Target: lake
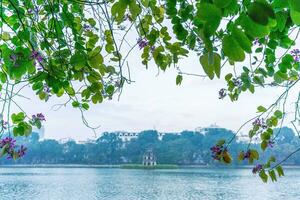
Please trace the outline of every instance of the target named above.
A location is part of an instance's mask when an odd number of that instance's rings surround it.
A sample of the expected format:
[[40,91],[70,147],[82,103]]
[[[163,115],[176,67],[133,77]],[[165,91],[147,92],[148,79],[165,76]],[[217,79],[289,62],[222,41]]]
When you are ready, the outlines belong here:
[[284,198],[286,200],[300,199],[300,168],[296,169],[290,168],[285,170],[286,176],[282,178],[276,183],[263,184],[258,177],[251,174],[251,169],[211,169],[207,168],[187,169],[165,170],[138,170],[98,168],[0,168],[0,199],[11,200],[46,200],[50,199],[59,200],[91,200],[95,199],[100,200],[192,200],[196,199],[211,200],[241,200],[245,199],[254,200],[280,200]]

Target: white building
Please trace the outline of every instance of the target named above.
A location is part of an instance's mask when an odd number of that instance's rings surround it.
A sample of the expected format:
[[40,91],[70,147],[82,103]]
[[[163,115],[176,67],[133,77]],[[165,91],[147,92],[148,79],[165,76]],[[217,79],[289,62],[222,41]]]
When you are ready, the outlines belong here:
[[132,140],[132,139],[136,139],[138,137],[138,133],[130,132],[116,132],[116,133],[118,136],[122,141],[123,142],[128,142]]

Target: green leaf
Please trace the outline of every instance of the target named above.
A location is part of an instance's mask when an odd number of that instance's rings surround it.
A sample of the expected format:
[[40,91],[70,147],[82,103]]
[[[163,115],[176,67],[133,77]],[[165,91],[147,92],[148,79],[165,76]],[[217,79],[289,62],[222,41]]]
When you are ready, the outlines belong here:
[[219,146],[220,146],[224,145],[226,141],[223,139],[221,140],[220,140],[215,144]]
[[200,57],[200,62],[202,66],[204,71],[209,78],[212,79],[214,78],[214,75],[215,73],[218,78],[220,77],[221,57],[217,53],[206,53]]
[[244,32],[240,29],[236,27],[234,27],[232,31],[232,35],[243,49],[245,51],[248,53],[250,53],[253,51],[251,50],[252,44],[251,42]]
[[250,5],[248,9],[248,14],[253,21],[259,24],[264,25],[268,25],[269,21],[269,18],[275,18],[275,14],[271,6],[266,3],[267,2],[262,3],[262,2],[257,1],[250,4]]
[[204,24],[204,29],[203,29],[205,37],[209,37],[215,33],[219,26],[221,21],[222,13],[220,9],[218,7],[213,4],[207,3],[200,3],[198,6],[197,15],[197,19],[201,20]]
[[42,125],[41,121],[40,120],[36,120],[34,124],[32,125],[34,125],[39,129],[41,129]]
[[15,137],[24,135],[24,128],[22,127],[16,126],[18,127],[14,127],[13,129],[13,133]]
[[229,75],[228,73],[225,77],[225,79],[227,82],[230,81],[233,76],[230,72]]
[[232,160],[231,156],[228,151],[223,151],[222,155],[222,159],[225,164],[230,164]]
[[281,119],[283,117],[283,113],[279,110],[276,110],[274,113],[275,116],[279,119]]
[[228,35],[224,37],[222,43],[222,48],[224,52],[225,55],[232,61],[244,61],[245,57],[245,55],[244,51],[240,46],[236,39],[232,36]]
[[276,117],[272,117],[270,118],[271,122],[271,125],[275,127],[278,125],[278,119]]
[[277,172],[279,177],[284,176],[284,172],[281,166],[277,166],[276,169]]
[[32,126],[30,125],[26,122],[20,122],[17,126],[13,128],[14,137],[15,136],[29,136],[32,132]]
[[263,141],[269,140],[271,138],[271,134],[268,132],[263,132],[260,136]]
[[288,5],[288,1],[284,0],[273,0],[272,2],[272,6],[273,8],[283,10],[283,9],[288,7],[289,3]]
[[250,157],[254,159],[254,160],[258,160],[259,158],[259,154],[257,150],[254,149],[250,150],[251,154],[250,152]]
[[56,93],[57,97],[61,97],[64,93],[66,91],[62,88]]
[[109,85],[106,89],[106,91],[110,96],[113,95],[114,91],[115,91],[115,87],[113,85]]
[[256,135],[256,131],[252,130],[250,130],[248,134],[250,138],[251,138]]
[[111,6],[113,7],[111,9],[112,17],[113,15],[118,23],[122,22],[122,21],[124,18],[126,9],[128,5],[128,1],[119,1],[115,3]]
[[242,26],[246,33],[247,34],[254,38],[262,38],[270,34],[270,30],[268,26],[264,26],[254,22],[250,17],[243,15],[241,15],[240,20],[240,25]]
[[65,88],[65,92],[66,91],[68,95],[73,96],[75,96],[75,91],[73,87],[69,86]]
[[176,80],[176,85],[181,85],[182,79],[183,79],[182,75],[177,75]]
[[271,177],[272,182],[276,182],[277,180],[276,175],[274,170],[270,170],[269,173],[270,178]]
[[88,21],[90,25],[94,27],[96,25],[96,21],[92,18],[90,18],[86,21]]
[[290,8],[291,9],[295,11],[300,12],[300,1],[298,0],[288,0],[288,1]]
[[277,26],[278,30],[282,32],[285,28],[288,17],[286,12],[277,12],[276,15]]
[[221,8],[225,8],[229,6],[231,4],[232,0],[213,0],[213,2],[217,7]]
[[101,54],[99,52],[99,54],[91,56],[91,58],[90,56],[88,61],[89,67],[90,65],[93,69],[94,68],[98,69],[99,67],[103,62],[103,58]]
[[97,102],[101,103],[103,101],[103,97],[102,97],[101,93],[96,93],[96,94],[92,96],[92,102],[95,104],[99,103]]
[[257,108],[258,112],[262,113],[267,111],[267,109],[266,108],[262,106],[258,106]]
[[209,3],[200,3],[198,7],[197,13],[197,17],[201,20],[205,22],[215,21],[219,21],[221,18],[222,14],[220,9],[214,5]]
[[5,41],[11,40],[10,39],[10,34],[7,32],[3,32],[1,36],[1,39]]
[[264,170],[261,170],[261,172],[259,174],[260,177],[264,183],[267,183],[268,179],[268,175],[266,174]]
[[299,25],[300,25],[300,12],[299,12],[295,10],[291,9],[290,11],[290,15],[292,20],[294,24]]
[[77,101],[73,101],[72,104],[72,106],[76,108],[80,106],[80,103]]
[[84,103],[81,105],[84,110],[88,110],[89,109],[89,105],[86,103]]
[[264,152],[267,147],[268,145],[268,142],[265,140],[264,139],[261,143],[261,148]]
[[131,1],[131,3],[129,5],[129,10],[132,16],[133,20],[136,19],[137,16],[141,13],[141,9],[140,6],[135,2],[137,1]]
[[244,152],[243,151],[239,153],[238,157],[238,161],[240,161],[244,160]]
[[24,121],[25,117],[25,113],[21,112],[17,114],[13,113],[15,114],[12,114],[11,119],[12,117],[12,122],[15,124],[17,124]]
[[86,66],[86,62],[87,58],[86,54],[82,52],[77,52],[71,57],[70,62],[70,64],[75,67],[76,70],[80,70],[80,69],[85,67]]
[[174,33],[175,33],[178,40],[185,40],[188,35],[188,31],[185,29],[181,23],[176,23],[175,25],[174,23],[173,29]]

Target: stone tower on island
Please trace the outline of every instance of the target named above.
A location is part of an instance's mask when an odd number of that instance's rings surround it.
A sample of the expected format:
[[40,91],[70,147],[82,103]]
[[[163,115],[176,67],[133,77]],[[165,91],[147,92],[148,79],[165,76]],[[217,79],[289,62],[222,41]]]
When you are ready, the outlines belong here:
[[141,163],[145,166],[154,166],[158,163],[156,163],[156,158],[152,150],[147,150],[143,155],[143,163]]

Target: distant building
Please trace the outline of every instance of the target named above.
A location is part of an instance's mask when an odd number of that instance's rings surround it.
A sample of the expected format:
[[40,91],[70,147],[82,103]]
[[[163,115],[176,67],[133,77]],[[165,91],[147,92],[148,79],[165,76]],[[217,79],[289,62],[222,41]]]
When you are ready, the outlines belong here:
[[118,137],[123,141],[121,142],[127,142],[131,141],[131,140],[136,138],[138,137],[138,133],[130,132],[117,132]]
[[58,141],[60,144],[64,144],[68,142],[75,142],[75,140],[71,138],[67,137],[68,138],[63,138]]
[[95,139],[89,139],[89,138],[86,140],[81,140],[76,143],[81,144],[96,144],[97,142],[97,140]]
[[[139,134],[140,133],[134,132],[129,132],[121,131],[117,131],[112,133],[116,135],[123,141],[121,142],[129,142],[134,139],[137,139]],[[167,133],[164,133],[158,132],[158,139],[161,140],[162,140],[163,136]],[[111,134],[108,132],[104,132],[103,135],[107,134]]]
[[153,166],[157,165],[156,158],[152,150],[147,150],[143,155],[143,160],[142,164],[145,166]]
[[216,130],[221,132],[225,130],[228,130],[226,129],[221,127],[216,124],[211,124],[210,126],[206,127],[199,127],[195,128],[195,132],[205,135],[210,131],[212,130]]

